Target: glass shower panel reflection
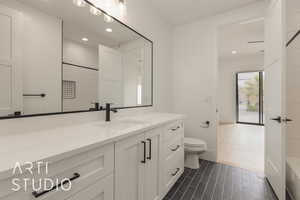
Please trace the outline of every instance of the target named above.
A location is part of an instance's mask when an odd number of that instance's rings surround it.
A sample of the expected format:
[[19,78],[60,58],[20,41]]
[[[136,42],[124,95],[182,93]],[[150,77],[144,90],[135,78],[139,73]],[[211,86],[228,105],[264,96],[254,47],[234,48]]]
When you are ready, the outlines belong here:
[[261,96],[261,91],[260,84],[261,86],[260,76],[260,72],[247,72],[245,73],[238,73],[237,76],[237,121],[241,123],[260,124],[262,123],[261,113],[262,113],[261,99],[260,94]]

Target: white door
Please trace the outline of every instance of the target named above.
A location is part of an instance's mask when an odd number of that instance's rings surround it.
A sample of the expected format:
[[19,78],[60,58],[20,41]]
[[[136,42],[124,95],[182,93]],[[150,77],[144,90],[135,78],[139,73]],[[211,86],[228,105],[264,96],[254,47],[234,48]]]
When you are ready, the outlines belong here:
[[286,60],[285,35],[285,0],[269,0],[265,18],[265,38],[266,42],[265,57],[265,132],[265,173],[268,179],[279,199],[281,200],[285,199],[285,165],[286,161],[285,154],[285,121],[284,123],[285,115],[285,82]]
[[146,157],[145,153],[146,144],[144,138],[144,134],[136,137],[132,137],[123,141],[116,143],[115,156],[115,200],[143,200],[143,190],[145,163]]
[[160,186],[159,181],[159,154],[160,156],[159,149],[160,137],[161,137],[160,133],[160,129],[156,129],[146,133],[145,140],[147,145],[145,170],[144,191],[144,200],[158,200],[160,192],[159,187]]
[[124,106],[141,105],[143,104],[143,94],[144,96],[143,88],[145,84],[143,84],[144,71],[143,50],[142,48],[136,48],[134,49],[126,50],[123,57],[124,73],[123,72],[124,78],[124,82],[123,86],[124,90],[124,94],[126,94],[124,97]]
[[22,87],[20,59],[20,30],[21,26],[19,13],[11,9],[1,6],[0,7],[0,116],[14,115],[15,112],[22,112]]
[[98,95],[99,95],[98,99],[100,100],[102,104],[107,103],[114,103],[114,107],[118,107],[123,106],[123,75],[122,58],[122,54],[118,51],[114,49],[105,46],[99,45],[99,90]]

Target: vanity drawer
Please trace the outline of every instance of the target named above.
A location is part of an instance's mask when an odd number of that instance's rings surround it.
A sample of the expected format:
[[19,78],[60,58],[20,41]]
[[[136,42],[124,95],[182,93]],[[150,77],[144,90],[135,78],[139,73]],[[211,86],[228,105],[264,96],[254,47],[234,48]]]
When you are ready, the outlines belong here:
[[[47,173],[46,172],[46,166],[40,168],[40,173],[38,173],[38,169],[34,169],[32,174],[28,172],[21,175],[12,177],[8,179],[0,181],[0,199],[5,196],[6,196],[5,200],[12,199],[32,200],[33,199],[63,199],[64,197],[79,191],[83,186],[90,184],[91,181],[98,179],[107,175],[113,172],[114,164],[114,145],[113,144],[93,149],[89,151],[77,154],[73,156],[53,163],[49,163]],[[65,178],[75,178],[72,182],[72,189],[67,192],[61,190],[61,188],[48,192],[45,194],[36,198],[32,195],[33,187],[32,182],[36,183],[35,188],[39,188],[39,180],[42,180],[42,187],[44,182],[45,178],[49,178],[54,181],[54,185],[57,185],[57,183],[61,183]],[[12,184],[12,179],[16,178],[20,181],[17,182],[21,189],[17,192],[12,191],[12,188],[16,188],[16,186]],[[27,182],[27,187],[25,187],[24,179],[28,179],[31,180]],[[48,188],[52,188],[48,184]],[[42,189],[38,191],[44,191]]]
[[183,137],[179,136],[177,137],[176,138],[171,140],[170,142],[166,142],[167,145],[165,145],[165,151],[164,149],[165,155],[165,159],[167,159],[177,153],[177,152],[182,150],[183,147],[184,149],[183,141]]
[[184,152],[182,147],[180,150],[166,160],[165,159],[166,168],[165,166],[164,177],[164,187],[166,191],[170,190],[171,188],[182,174],[184,170]]
[[184,126],[182,121],[178,121],[174,122],[166,126],[166,128],[164,136],[164,141],[169,141],[175,138],[176,137],[184,137]]
[[69,198],[66,200],[113,200],[114,191],[113,176],[114,175],[112,175],[105,177],[105,178],[98,181],[92,185]]

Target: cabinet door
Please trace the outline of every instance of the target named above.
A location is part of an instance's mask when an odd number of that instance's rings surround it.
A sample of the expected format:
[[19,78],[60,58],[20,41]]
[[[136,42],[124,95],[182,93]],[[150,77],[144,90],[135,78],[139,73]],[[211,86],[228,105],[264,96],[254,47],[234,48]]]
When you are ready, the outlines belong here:
[[146,133],[145,138],[147,148],[146,155],[145,173],[144,186],[144,200],[155,200],[159,199],[160,190],[159,189],[159,159],[160,151],[159,146],[161,135],[161,129],[156,129]]
[[113,200],[113,175],[110,175],[98,181],[92,185],[87,188],[76,194],[67,200]]
[[144,134],[124,140],[120,142],[116,143],[115,153],[115,200],[143,200],[143,193],[144,171],[145,163],[141,162],[144,160],[144,150],[146,144],[141,142],[145,141]]

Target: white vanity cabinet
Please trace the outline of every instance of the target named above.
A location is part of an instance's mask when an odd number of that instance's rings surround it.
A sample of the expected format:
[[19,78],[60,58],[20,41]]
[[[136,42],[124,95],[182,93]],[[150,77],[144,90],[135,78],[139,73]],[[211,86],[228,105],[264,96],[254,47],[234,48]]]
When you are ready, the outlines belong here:
[[184,149],[183,145],[184,133],[183,121],[177,121],[147,132],[141,135],[129,138],[117,143],[115,147],[115,179],[116,183],[115,194],[115,200],[155,200],[162,199],[175,183],[184,171]]
[[116,143],[115,150],[115,200],[155,200],[159,199],[159,157],[160,151],[159,145],[162,133],[162,129],[154,129],[152,130],[134,137],[132,137]]
[[[24,173],[12,174],[12,168],[0,174],[0,200],[162,200],[181,175],[184,170],[184,149],[183,145],[184,133],[184,127],[183,123],[180,119],[168,120],[168,114],[161,123],[160,121],[147,125],[141,126],[141,129],[133,127],[132,131],[124,132],[126,135],[119,135],[101,143],[90,143],[82,148],[74,149],[70,151],[66,151],[59,154],[55,154],[47,159],[37,159],[49,162],[47,173],[44,168],[40,169],[41,173],[37,173],[38,169],[33,167],[34,173]],[[36,184],[38,181],[47,178],[54,180],[58,179],[62,184],[56,184],[48,189],[41,188],[37,190],[32,188],[31,181],[27,186],[20,184],[21,189],[16,192],[11,189],[15,186],[11,183],[14,178],[21,180],[27,179],[34,180]],[[68,184],[61,181],[68,177],[73,185],[69,191],[63,190]],[[98,128],[90,141],[94,141],[98,133]],[[110,131],[114,128],[114,124],[109,125]],[[92,128],[95,128],[95,124],[91,124]],[[103,132],[103,134],[111,134],[108,132]],[[33,152],[28,152],[32,155]]]
[[161,160],[162,164],[162,169],[163,173],[162,178],[162,195],[164,196],[171,188],[182,174],[184,170],[184,125],[182,121],[176,121],[165,126],[164,130],[164,134],[162,140],[162,145],[163,151]]

